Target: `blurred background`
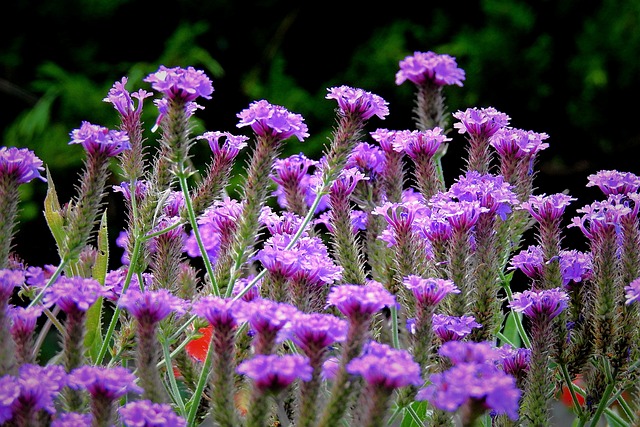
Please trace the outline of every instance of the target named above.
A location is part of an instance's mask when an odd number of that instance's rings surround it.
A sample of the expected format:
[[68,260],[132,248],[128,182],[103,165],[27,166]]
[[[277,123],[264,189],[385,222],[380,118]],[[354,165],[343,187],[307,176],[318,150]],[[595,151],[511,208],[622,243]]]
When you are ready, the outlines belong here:
[[[412,129],[413,86],[409,82],[397,87],[394,81],[399,61],[418,50],[453,55],[467,76],[463,87],[452,86],[444,88],[449,112],[490,105],[511,116],[511,126],[549,134],[549,148],[540,154],[537,192],[549,194],[566,190],[579,200],[566,210],[569,219],[577,209],[601,197],[598,188],[585,188],[588,175],[606,168],[640,174],[640,130],[635,126],[640,96],[640,2],[636,0],[569,1],[565,0],[483,0],[475,2],[384,2],[376,7],[370,2],[273,0],[247,3],[229,0],[177,0],[167,3],[145,0],[16,0],[3,3],[4,24],[0,30],[0,128],[4,146],[30,147],[50,168],[61,203],[69,200],[82,165],[82,147],[68,145],[70,132],[85,120],[115,129],[119,120],[112,106],[102,101],[115,81],[127,75],[129,91],[150,87],[141,80],[162,65],[201,68],[212,79],[215,91],[211,100],[200,100],[205,109],[197,112],[195,134],[216,130],[249,135],[247,129],[237,129],[237,113],[259,98],[283,106],[305,118],[311,137],[303,144],[292,138],[282,156],[303,152],[317,160],[333,126],[335,102],[324,99],[328,87],[346,84],[373,92],[389,102],[390,115],[386,120],[372,119],[369,128]],[[38,180],[22,186],[22,222],[15,249],[30,266],[59,262],[53,241],[42,216],[46,184]],[[443,162],[448,185],[457,177],[463,165],[465,138],[451,131],[452,142]],[[112,241],[124,222],[118,193],[108,195]],[[566,248],[584,250],[582,235],[574,228],[566,230]],[[194,147],[194,164],[205,165],[211,150],[202,142]],[[147,129],[153,125],[158,111],[149,101],[144,112]],[[120,183],[115,168],[112,185]],[[148,143],[153,146],[155,136],[149,132]]]

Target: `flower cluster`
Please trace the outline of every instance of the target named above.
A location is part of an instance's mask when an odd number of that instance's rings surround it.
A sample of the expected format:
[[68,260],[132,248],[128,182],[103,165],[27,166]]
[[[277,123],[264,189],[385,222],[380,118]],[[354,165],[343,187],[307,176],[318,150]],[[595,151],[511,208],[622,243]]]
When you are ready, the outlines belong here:
[[[400,60],[395,84],[414,83],[415,99],[413,123],[404,130],[374,127],[391,113],[385,99],[364,89],[342,85],[329,88],[325,99],[338,102],[330,140],[318,160],[301,153],[283,157],[284,145],[304,142],[311,135],[301,115],[261,98],[237,114],[237,127],[250,136],[210,130],[194,136],[191,120],[214,91],[212,82],[201,69],[162,66],[142,80],[156,92],[127,90],[127,76],[116,82],[103,100],[112,104],[121,121],[118,131],[85,121],[70,133],[70,143],[83,145],[86,157],[75,197],[61,204],[51,178],[43,179],[44,164],[30,148],[0,147],[0,424],[12,426],[85,426],[143,427],[212,425],[254,427],[292,425],[308,427],[409,425],[468,426],[551,425],[559,395],[578,425],[640,425],[637,403],[640,353],[640,178],[632,173],[605,169],[586,178],[586,186],[600,188],[602,199],[586,203],[567,221],[569,206],[579,200],[566,193],[538,193],[535,183],[537,154],[549,147],[547,134],[510,127],[511,117],[492,107],[472,107],[447,114],[444,93],[451,86],[462,87],[467,75],[453,56],[419,51]],[[37,178],[49,186],[43,210],[61,259],[57,265],[25,266],[13,241],[19,217],[20,186]],[[124,251],[116,268],[107,232],[106,183],[119,177],[112,193],[123,198],[125,225],[114,243]],[[449,144],[466,143],[466,158],[453,182],[445,181],[441,161]],[[142,115],[146,98],[152,98],[160,114],[154,126],[157,152],[144,145]],[[564,247],[565,224],[583,231],[587,249]],[[194,144],[208,144],[212,155],[205,170],[195,175]],[[240,185],[233,189],[230,176],[242,149],[249,151]],[[42,351],[51,338],[58,338],[59,348]]]

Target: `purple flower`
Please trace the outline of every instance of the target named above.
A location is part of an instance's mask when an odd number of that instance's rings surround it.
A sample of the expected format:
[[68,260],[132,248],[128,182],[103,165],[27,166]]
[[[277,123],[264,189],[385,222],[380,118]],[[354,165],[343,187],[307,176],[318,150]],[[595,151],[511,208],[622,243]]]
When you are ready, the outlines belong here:
[[568,227],[578,227],[588,239],[592,240],[596,236],[605,234],[612,231],[615,233],[619,233],[619,226],[621,218],[632,213],[631,209],[623,204],[616,202],[611,196],[605,201],[596,201],[576,211],[582,213],[582,217],[574,217]]
[[122,152],[131,148],[129,137],[127,133],[123,131],[108,130],[108,128],[93,124],[83,120],[80,128],[74,130],[70,133],[71,139],[70,144],[81,144],[89,154],[100,154],[108,157],[112,157],[116,156]]
[[[237,136],[227,132],[206,132],[201,135],[196,137],[196,139],[203,139],[207,140],[213,153],[214,157],[222,157],[226,160],[229,161],[233,159],[238,155],[240,150],[247,146],[246,142],[249,138],[243,135]],[[224,141],[221,145],[219,140],[224,137]]]
[[498,364],[501,365],[504,372],[515,377],[522,377],[523,374],[528,371],[531,353],[531,349],[525,348],[514,348],[509,345],[504,345],[498,348],[501,358],[498,360]]
[[449,358],[454,365],[460,364],[477,363],[482,363],[497,360],[500,356],[497,350],[488,342],[475,342],[452,341],[441,344],[442,345],[438,351],[440,355]]
[[486,108],[469,108],[464,111],[458,111],[452,114],[454,118],[458,119],[459,123],[454,123],[453,127],[457,129],[460,134],[468,133],[471,138],[488,138],[495,134],[499,129],[508,125],[510,120],[508,115],[499,111],[492,107]]
[[153,89],[162,93],[165,97],[170,99],[178,97],[184,99],[187,103],[193,101],[199,97],[210,99],[214,90],[211,80],[206,76],[202,70],[197,70],[191,67],[185,69],[180,67],[168,68],[161,65],[157,71],[146,77],[143,81],[150,83]]
[[473,228],[477,222],[481,213],[488,212],[488,208],[481,206],[480,200],[453,200],[444,193],[437,193],[431,200],[433,209],[437,211],[439,216],[449,223],[453,231],[461,231],[466,232]]
[[346,370],[351,374],[362,376],[366,382],[372,385],[381,386],[388,389],[395,389],[411,385],[418,386],[423,384],[420,365],[416,362],[408,351],[401,349],[396,349],[388,345],[372,341],[365,346],[362,356],[352,359],[346,366]]
[[307,127],[301,115],[292,113],[282,106],[273,105],[265,100],[259,100],[251,103],[248,109],[242,111],[236,115],[240,120],[236,127],[250,126],[256,135],[263,137],[269,136],[278,140],[284,140],[292,136],[296,136],[301,142],[309,136]]
[[6,147],[0,147],[0,177],[12,177],[16,180],[18,184],[26,183],[36,178],[46,182],[46,179],[40,174],[44,169],[42,160],[35,156],[34,152],[26,148]]
[[416,400],[427,400],[437,408],[451,412],[456,411],[459,407],[472,401],[489,410],[493,410],[498,414],[505,414],[515,421],[518,417],[518,409],[521,392],[516,386],[516,382],[513,376],[507,374],[491,363],[478,362],[457,364],[448,370],[441,373],[435,373],[430,376],[430,384],[417,392]]
[[335,99],[338,103],[340,110],[343,114],[356,115],[365,121],[375,115],[384,120],[389,113],[388,104],[384,99],[379,96],[358,88],[355,88],[343,85],[343,86],[328,88],[329,94],[326,95],[325,99]]
[[59,413],[56,417],[51,423],[51,427],[70,427],[89,426],[92,422],[92,418],[91,414],[83,413],[68,412],[66,413]]
[[436,127],[432,129],[409,131],[396,131],[393,141],[393,147],[395,151],[406,153],[408,157],[414,160],[419,159],[425,159],[432,158],[443,143],[452,140],[445,135],[440,127]]
[[543,273],[544,257],[541,246],[537,245],[530,245],[527,249],[523,249],[512,257],[508,269],[519,269],[527,276],[535,280],[540,279]]
[[[228,197],[226,197],[222,200],[217,200],[213,205],[206,209],[202,215],[198,218],[199,229],[202,242],[208,255],[212,262],[216,260],[222,243],[232,233],[235,228],[243,207],[242,203]],[[201,257],[200,247],[199,249],[193,230],[185,240],[185,250],[190,257]]]
[[307,175],[310,168],[318,165],[318,162],[309,158],[302,153],[299,153],[283,159],[276,159],[273,166],[274,173],[271,175],[271,179],[276,183],[283,187],[287,182],[300,181]]
[[186,420],[175,413],[169,404],[159,403],[154,403],[148,400],[141,400],[128,403],[118,409],[120,419],[126,427],[182,427],[186,426]]
[[59,365],[54,365],[42,366],[31,364],[24,364],[19,369],[18,383],[20,387],[20,395],[13,403],[14,411],[21,410],[31,410],[36,411],[42,409],[52,414],[56,412],[54,401],[61,389],[66,385],[67,375],[63,367]]
[[345,165],[345,169],[352,168],[356,168],[361,172],[371,178],[375,177],[383,172],[385,168],[385,156],[383,151],[378,147],[365,142],[361,142],[356,145],[350,154]]
[[548,196],[544,194],[540,195],[531,195],[528,201],[523,202],[520,204],[520,208],[527,210],[532,216],[535,219],[540,223],[560,219],[564,213],[566,207],[573,201],[578,200],[566,194],[562,193],[557,193]]
[[52,304],[56,304],[66,313],[73,311],[78,311],[85,312],[101,297],[107,296],[108,289],[103,287],[96,279],[75,276],[71,277],[60,277],[47,291],[43,300],[44,305]]
[[236,326],[244,316],[243,311],[247,303],[242,300],[235,301],[230,298],[225,298],[209,295],[201,298],[192,304],[192,310],[196,315],[205,319],[215,328],[220,326],[231,327]]
[[572,283],[578,283],[584,280],[591,278],[593,274],[592,257],[590,252],[587,253],[575,250],[560,250],[560,264],[563,280],[563,286],[570,287]]
[[343,314],[348,317],[361,314],[370,315],[380,310],[385,307],[390,307],[396,305],[396,301],[394,296],[380,284],[372,281],[365,285],[361,285],[345,284],[332,287],[327,298],[327,307],[334,306]]
[[120,298],[118,305],[126,310],[139,321],[144,321],[152,323],[158,323],[172,313],[174,313],[179,316],[185,313],[187,308],[187,302],[184,300],[175,296],[165,289],[161,289],[154,291],[146,291],[142,292],[138,289],[130,287]]
[[284,237],[280,234],[267,239],[261,251],[260,249],[254,258],[261,263],[264,268],[272,274],[280,275],[286,278],[290,278],[301,268],[300,263],[303,259],[299,250],[295,247],[286,250],[286,244],[282,244]]
[[625,286],[624,291],[625,289],[626,304],[630,304],[636,302],[640,300],[640,277],[631,282],[628,286]]
[[442,342],[455,341],[460,341],[470,334],[473,328],[479,328],[483,326],[476,322],[474,316],[452,316],[440,314],[434,314],[432,317],[432,327],[434,332]]
[[597,186],[607,196],[611,194],[625,194],[637,192],[640,187],[640,177],[630,172],[622,172],[615,170],[601,170],[594,174],[588,175],[588,180],[587,187]]
[[13,415],[12,404],[20,396],[20,386],[16,378],[10,375],[7,375],[0,377],[0,424],[11,419]]
[[511,211],[511,207],[519,202],[516,193],[512,191],[512,185],[505,181],[501,175],[481,174],[477,171],[471,170],[464,175],[459,177],[456,181],[445,194],[447,196],[453,200],[465,202],[472,202],[476,201],[489,213],[496,213],[503,221]]
[[569,298],[566,292],[558,288],[539,291],[526,291],[514,293],[512,301],[509,306],[516,312],[521,312],[530,317],[536,319],[541,319],[550,320],[554,318],[567,307]]
[[309,359],[301,355],[257,355],[250,359],[244,361],[237,367],[236,371],[240,374],[245,375],[253,380],[258,389],[265,391],[269,390],[277,392],[285,388],[297,379],[304,381],[309,381],[312,376],[312,368],[309,363]]
[[344,319],[341,319],[331,314],[319,313],[310,313],[298,312],[293,315],[289,323],[281,330],[282,339],[290,339],[299,347],[303,350],[307,350],[327,347],[336,342],[341,342],[346,339],[348,324]]
[[[114,107],[124,118],[134,114],[141,115],[143,100],[148,97],[153,95],[153,93],[142,89],[135,93],[131,94],[126,90],[125,86],[128,80],[127,77],[122,77],[121,81],[116,81],[103,101],[111,103]],[[138,99],[138,104],[137,109],[135,106],[132,98]]]
[[549,143],[542,142],[550,137],[545,133],[538,133],[531,131],[527,131],[510,127],[504,127],[496,131],[496,132],[491,138],[490,143],[501,157],[523,158],[535,156],[540,151],[549,147]]
[[454,282],[448,279],[434,278],[422,278],[416,275],[409,275],[403,279],[403,284],[407,289],[411,290],[414,296],[419,302],[421,304],[429,306],[435,306],[450,293],[460,293],[460,291],[454,283]]
[[395,82],[398,86],[408,79],[417,85],[422,85],[425,81],[429,81],[439,86],[451,85],[454,84],[462,87],[465,79],[465,71],[457,67],[457,63],[454,57],[444,54],[437,54],[431,51],[426,52],[414,52],[414,56],[408,56],[399,62],[400,70],[396,73]]
[[268,299],[259,298],[247,303],[237,317],[240,322],[247,321],[255,333],[276,332],[280,330],[298,313],[298,309],[294,306],[290,304],[273,301]]
[[11,307],[10,316],[12,321],[11,326],[11,333],[15,336],[28,336],[33,333],[36,327],[38,319],[43,312],[45,307],[41,305],[35,305],[27,307],[15,306]]
[[13,294],[14,288],[21,286],[25,283],[25,275],[24,271],[20,270],[6,269],[0,269],[0,304],[3,304],[10,299]]
[[135,384],[136,376],[129,369],[118,366],[113,367],[91,366],[82,366],[73,370],[68,377],[68,386],[74,389],[85,389],[94,398],[98,398],[111,400],[115,400],[130,392],[141,394],[144,390]]

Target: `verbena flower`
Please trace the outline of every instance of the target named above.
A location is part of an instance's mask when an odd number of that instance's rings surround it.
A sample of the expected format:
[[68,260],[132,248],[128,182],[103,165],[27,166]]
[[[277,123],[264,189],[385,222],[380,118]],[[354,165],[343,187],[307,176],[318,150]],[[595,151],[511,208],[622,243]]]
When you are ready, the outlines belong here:
[[520,379],[528,371],[531,354],[531,349],[527,348],[515,348],[509,345],[503,345],[497,349],[501,356],[497,362],[502,368],[504,372]]
[[6,147],[0,147],[0,177],[14,179],[19,184],[26,183],[36,178],[47,181],[41,174],[44,169],[42,160],[37,157],[34,152],[26,148]]
[[506,114],[499,111],[493,107],[481,108],[473,107],[462,111],[458,111],[452,114],[460,122],[454,123],[453,127],[458,130],[458,134],[467,134],[473,138],[488,138],[495,134],[500,129],[508,125],[510,121],[510,117]]
[[12,405],[14,412],[21,411],[37,411],[42,409],[51,414],[56,413],[55,400],[59,392],[67,384],[67,375],[61,365],[53,365],[43,366],[32,364],[24,364],[19,369],[19,375],[17,381],[20,387],[20,395],[13,401]]
[[325,99],[333,99],[337,101],[341,112],[344,114],[351,114],[356,115],[362,119],[367,120],[375,115],[383,119],[389,114],[388,103],[381,97],[359,88],[355,88],[344,85],[342,86],[328,88],[329,94],[326,95]]
[[42,302],[46,305],[57,304],[64,312],[77,311],[85,312],[96,302],[98,298],[107,295],[107,289],[100,284],[97,280],[90,278],[85,278],[77,276],[70,277],[60,277],[47,291]]
[[240,374],[245,375],[253,380],[256,387],[261,390],[279,391],[287,387],[297,379],[307,381],[311,379],[312,369],[307,358],[301,355],[289,354],[284,355],[257,355],[250,359],[244,361],[237,367],[236,371]]
[[86,151],[90,154],[101,154],[107,157],[115,157],[123,151],[131,148],[128,134],[123,131],[108,130],[108,128],[93,124],[87,121],[83,121],[80,128],[74,130],[70,133],[71,139],[70,144],[81,144]]
[[64,412],[62,413],[58,413],[55,419],[51,422],[51,427],[70,427],[89,426],[92,422],[92,418],[91,414],[84,413],[68,412]]
[[380,310],[385,307],[391,307],[396,304],[396,300],[394,296],[381,285],[373,284],[366,285],[359,285],[347,284],[335,286],[331,289],[327,298],[327,307],[334,306],[347,317],[358,314],[370,315]]
[[345,166],[346,169],[355,168],[365,175],[372,179],[383,173],[386,166],[384,152],[378,147],[365,142],[361,142],[356,145],[347,159]]
[[569,298],[566,292],[558,288],[553,289],[536,291],[527,290],[522,292],[517,292],[513,294],[513,299],[510,304],[510,307],[517,312],[521,312],[532,318],[542,318],[550,320],[555,317],[567,307]]
[[202,297],[193,303],[192,308],[193,313],[207,320],[212,326],[224,325],[232,327],[236,326],[239,322],[238,318],[242,318],[243,314],[242,311],[246,305],[245,301],[213,296],[210,295]]
[[293,315],[288,323],[281,331],[281,339],[290,339],[300,348],[304,351],[310,349],[324,348],[336,342],[343,342],[346,338],[348,323],[343,319],[341,319],[331,314],[319,313],[308,313],[298,312]]
[[438,351],[440,355],[449,358],[454,365],[468,363],[478,363],[491,362],[497,360],[500,356],[499,352],[488,342],[466,342],[452,341],[443,344]]
[[427,52],[414,52],[414,55],[405,57],[399,64],[401,69],[396,73],[395,81],[398,86],[408,79],[416,85],[422,85],[426,80],[430,80],[441,86],[448,85],[454,85],[462,86],[465,79],[465,71],[457,67],[457,63],[454,57],[446,54],[437,54],[431,51]]
[[138,289],[134,288],[129,288],[120,298],[118,305],[128,311],[131,315],[139,320],[144,320],[153,323],[159,322],[168,316],[173,313],[179,316],[185,313],[187,309],[187,302],[175,296],[165,289],[161,289],[154,291],[149,291],[142,292]]
[[129,369],[117,366],[113,367],[91,366],[87,365],[75,369],[68,375],[68,386],[72,388],[86,390],[92,397],[114,400],[119,398],[130,392],[141,394],[143,389],[136,385],[136,376]]
[[432,318],[432,324],[433,330],[437,337],[443,342],[463,340],[466,336],[470,334],[474,328],[479,328],[483,326],[476,322],[474,316],[452,316],[435,313]]
[[248,109],[243,110],[236,115],[240,120],[238,127],[250,126],[255,133],[260,136],[270,136],[280,140],[285,140],[294,135],[302,142],[309,136],[307,127],[301,115],[289,112],[287,109],[281,106],[271,104],[265,100],[259,100],[251,103]]
[[418,386],[423,384],[420,365],[414,361],[410,353],[406,350],[400,349],[396,349],[388,345],[374,341],[370,341],[365,347],[361,356],[353,359],[346,365],[346,369],[350,374],[362,376],[365,381],[370,384],[384,387],[388,389],[394,389],[404,387],[411,385]]
[[440,127],[435,128],[421,131],[397,131],[394,136],[393,143],[394,151],[403,152],[410,158],[415,160],[422,159],[427,159],[433,157],[442,143],[452,140],[446,136]]
[[411,275],[403,278],[403,285],[410,290],[418,301],[422,304],[431,306],[436,305],[450,293],[459,293],[460,291],[452,281],[447,279],[433,278],[422,278],[415,275]]
[[9,375],[5,375],[0,378],[0,423],[3,423],[11,419],[13,415],[12,406],[13,402],[20,396],[20,386],[16,377]]
[[634,280],[627,286],[625,286],[625,290],[626,304],[630,304],[636,302],[640,300],[640,278]]
[[623,172],[615,170],[601,170],[588,176],[588,180],[587,187],[591,187],[596,186],[607,196],[611,194],[625,194],[637,192],[640,187],[640,177],[630,172]]
[[20,286],[25,283],[25,274],[22,270],[6,269],[0,269],[0,304],[3,304],[7,302],[13,294],[15,288]]
[[211,95],[214,90],[210,79],[206,76],[202,70],[197,70],[192,67],[183,68],[179,67],[168,68],[162,64],[157,71],[146,77],[143,81],[151,83],[152,88],[163,94],[168,98],[178,97],[183,99],[187,102],[193,101],[199,97],[207,99],[211,99]]
[[[116,81],[113,86],[109,91],[107,96],[102,101],[111,103],[114,107],[121,115],[126,117],[135,114],[140,114],[142,110],[142,105],[144,99],[153,95],[154,94],[143,89],[133,93],[129,93],[125,87],[128,81],[128,77],[122,77],[121,81]],[[138,104],[136,108],[133,98],[138,99]]]
[[567,206],[573,201],[578,200],[564,193],[556,193],[549,195],[544,194],[538,195],[531,195],[527,201],[521,203],[519,207],[528,211],[534,219],[541,223],[543,223],[556,220],[562,217]]
[[167,426],[178,427],[182,427],[186,426],[186,420],[175,413],[169,404],[158,403],[154,403],[148,400],[131,401],[118,409],[120,419],[126,427],[162,427]]

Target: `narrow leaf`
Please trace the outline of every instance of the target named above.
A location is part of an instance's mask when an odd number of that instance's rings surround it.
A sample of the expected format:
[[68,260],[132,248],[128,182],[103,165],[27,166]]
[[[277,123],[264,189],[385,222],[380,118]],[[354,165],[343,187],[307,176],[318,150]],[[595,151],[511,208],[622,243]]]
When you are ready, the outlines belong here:
[[64,219],[61,213],[62,210],[58,198],[54,183],[47,166],[46,173],[48,187],[46,196],[44,202],[44,215],[49,228],[56,242],[59,254],[63,254],[63,247],[65,238],[64,225]]
[[[88,310],[86,322],[87,328],[87,333],[85,337],[85,347],[89,349],[89,353],[92,360],[96,360],[100,351],[103,342],[102,329],[102,319],[103,299],[99,298],[93,306]],[[100,284],[104,285],[108,267],[109,250],[108,247],[108,232],[106,211],[104,211],[101,220],[97,237],[97,249],[98,251],[95,263],[92,270],[92,275]]]

